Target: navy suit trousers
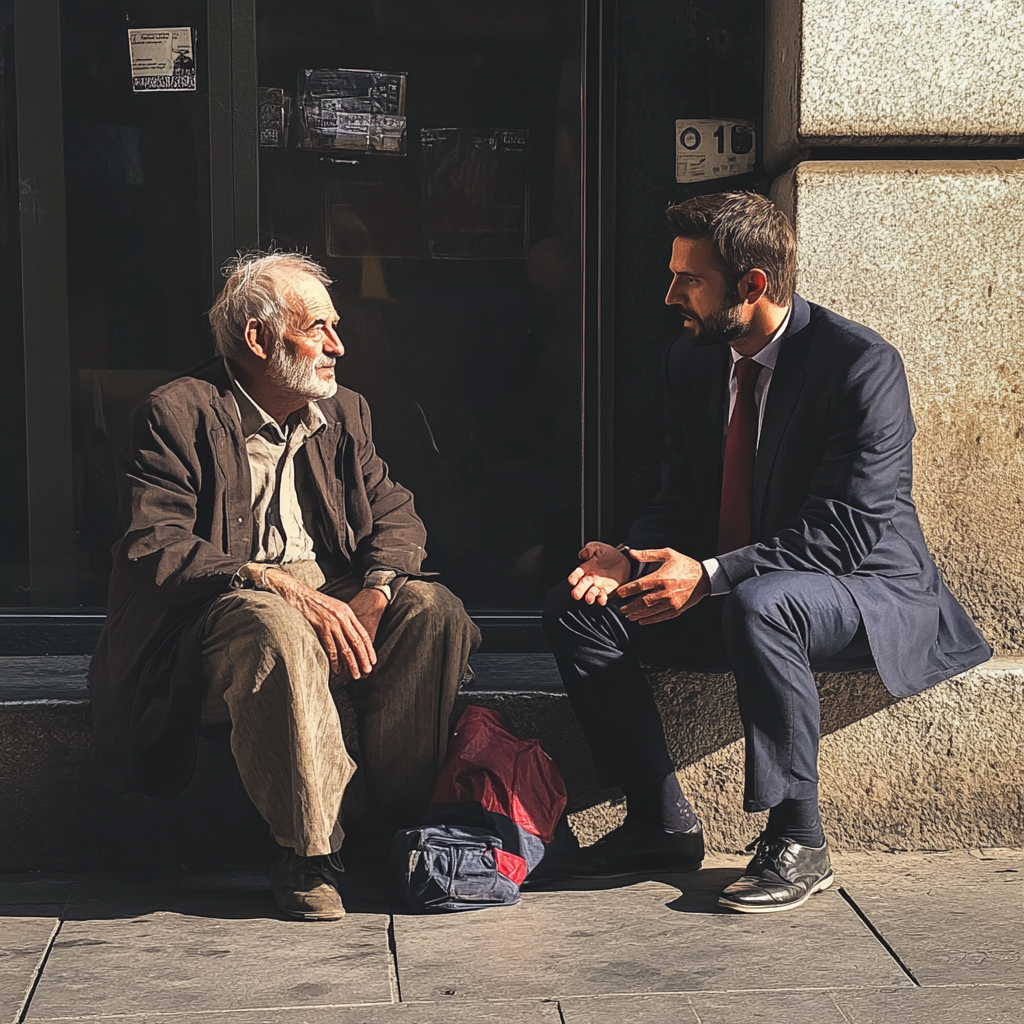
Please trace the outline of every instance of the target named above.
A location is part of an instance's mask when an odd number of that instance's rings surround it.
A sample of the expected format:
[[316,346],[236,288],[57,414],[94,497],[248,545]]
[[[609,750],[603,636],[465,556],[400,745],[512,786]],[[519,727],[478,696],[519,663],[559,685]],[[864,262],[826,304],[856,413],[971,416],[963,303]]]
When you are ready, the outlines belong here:
[[570,700],[592,752],[601,784],[629,789],[654,785],[675,769],[665,743],[662,722],[641,664],[734,672],[746,744],[744,809],[761,811],[790,798],[805,799],[816,795],[820,723],[819,700],[811,669],[834,667],[869,668],[873,664],[859,610],[843,584],[827,574],[788,571],[770,573],[746,580],[725,597],[710,597],[671,621],[647,626],[630,623],[620,612],[615,598],[605,607],[574,601],[567,582],[551,590],[544,609],[544,629]]

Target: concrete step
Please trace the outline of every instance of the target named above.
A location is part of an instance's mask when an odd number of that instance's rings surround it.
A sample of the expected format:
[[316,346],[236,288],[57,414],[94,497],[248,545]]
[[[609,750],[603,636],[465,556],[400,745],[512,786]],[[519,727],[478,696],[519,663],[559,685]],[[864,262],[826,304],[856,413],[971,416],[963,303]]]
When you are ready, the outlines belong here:
[[[1020,723],[1024,716],[1024,659],[1001,658],[907,700],[894,701],[873,673],[837,673],[818,676],[822,700],[822,808],[834,847],[847,850],[935,850],[1020,846],[1024,841],[1024,760],[1021,756]],[[194,782],[180,798],[166,802],[111,794],[99,782],[85,679],[87,656],[0,657],[0,870],[95,867],[117,863],[192,865],[262,862],[274,852],[265,826],[245,797],[223,732],[203,735]],[[743,741],[730,675],[658,669],[649,672],[682,783],[704,820],[711,849],[725,853],[741,849],[760,830],[760,817],[741,813]],[[455,715],[469,702],[499,709],[521,735],[540,738],[566,778],[573,828],[588,843],[619,822],[623,813],[619,793],[599,789],[588,752],[548,654],[475,655],[475,678],[460,695]],[[340,707],[348,741],[355,747],[353,718],[344,700]],[[353,785],[350,806],[357,813],[362,795]]]

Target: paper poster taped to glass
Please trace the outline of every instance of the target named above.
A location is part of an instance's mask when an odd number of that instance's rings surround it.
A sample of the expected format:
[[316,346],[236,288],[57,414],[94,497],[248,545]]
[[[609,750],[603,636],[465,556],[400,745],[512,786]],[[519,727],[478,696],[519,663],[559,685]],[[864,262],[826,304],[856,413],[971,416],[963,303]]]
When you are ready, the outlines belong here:
[[403,156],[406,151],[406,120],[405,116],[406,74],[366,70],[325,68],[299,70],[297,83],[298,133],[297,144],[300,148],[372,151]]
[[190,27],[144,29],[134,28],[128,30],[133,92],[137,93],[152,92],[181,92],[196,91],[196,70],[192,31]]

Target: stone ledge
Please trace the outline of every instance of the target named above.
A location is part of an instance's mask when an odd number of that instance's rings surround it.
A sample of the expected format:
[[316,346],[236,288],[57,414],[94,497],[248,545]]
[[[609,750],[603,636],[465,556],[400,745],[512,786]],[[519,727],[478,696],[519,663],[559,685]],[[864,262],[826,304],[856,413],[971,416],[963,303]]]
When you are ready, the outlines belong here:
[[[873,673],[822,674],[822,804],[833,845],[844,850],[931,850],[1022,845],[1024,838],[1024,759],[1020,757],[1019,723],[1024,717],[1024,658],[1000,658],[912,698],[894,702]],[[233,864],[267,860],[273,849],[264,824],[246,798],[224,737],[209,735],[201,740],[195,779],[184,795],[165,804],[135,795],[117,797],[101,786],[96,765],[88,700],[62,701],[52,693],[38,701],[0,704],[0,871],[104,866],[116,863]],[[742,740],[731,675],[652,669],[651,677],[684,789],[692,797],[706,825],[712,851],[740,850],[760,830],[759,817],[741,813]],[[616,793],[598,789],[588,751],[564,693],[480,690],[461,693],[455,712],[471,702],[500,709],[522,735],[539,737],[566,777],[574,829],[588,843],[622,820]],[[341,705],[348,738],[353,724],[347,704]],[[362,794],[353,786],[352,801],[356,807]]]
[[[1020,722],[1024,717],[1024,658],[999,658],[914,697],[896,701],[873,672],[822,674],[817,677],[822,699],[821,802],[831,840],[837,849],[890,851],[931,850],[1020,845],[1024,842],[1024,760],[1021,756]],[[743,744],[732,676],[661,669],[649,672],[682,785],[703,818],[712,850],[741,850],[760,829],[764,816],[742,813]],[[590,842],[622,821],[623,808],[617,793],[599,790],[586,747],[565,695],[515,695],[482,692],[471,700],[503,711],[521,734],[539,737],[564,774],[569,792],[573,826],[583,842]]]

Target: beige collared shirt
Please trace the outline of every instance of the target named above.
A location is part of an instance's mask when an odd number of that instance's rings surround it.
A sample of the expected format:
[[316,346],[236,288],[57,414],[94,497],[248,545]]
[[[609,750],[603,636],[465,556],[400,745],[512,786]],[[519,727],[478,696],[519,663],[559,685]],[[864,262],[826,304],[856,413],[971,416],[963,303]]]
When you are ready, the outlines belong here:
[[285,564],[315,559],[312,535],[307,527],[316,501],[302,471],[302,463],[296,466],[295,455],[308,440],[326,427],[326,419],[317,405],[311,402],[288,418],[283,428],[256,403],[237,380],[225,361],[246,444],[252,483],[251,499],[254,523],[251,561]]

